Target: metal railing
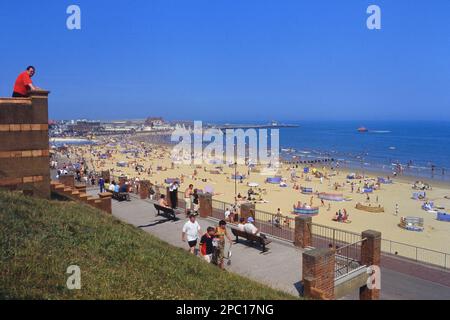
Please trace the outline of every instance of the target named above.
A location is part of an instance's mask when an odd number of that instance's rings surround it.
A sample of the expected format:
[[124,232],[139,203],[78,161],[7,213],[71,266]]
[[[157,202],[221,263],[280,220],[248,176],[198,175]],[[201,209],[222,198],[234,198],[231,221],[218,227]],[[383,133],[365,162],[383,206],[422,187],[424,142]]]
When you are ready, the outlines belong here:
[[224,220],[225,218],[225,214],[226,208],[232,209],[232,205],[222,201],[212,199],[212,217],[213,217],[220,220]]
[[361,248],[362,244],[366,239],[362,238],[361,234],[342,230],[314,223],[310,223],[312,238],[312,247],[317,248],[327,248],[335,250],[335,279],[343,277],[362,266],[361,259]]
[[391,255],[408,259],[418,262],[432,265],[440,267],[446,269],[450,269],[450,254],[448,253],[442,252],[435,250],[420,247],[398,242],[386,239],[382,239],[381,244],[381,249],[382,253],[390,254]]
[[338,248],[335,252],[335,279],[342,277],[363,266],[361,260],[361,249],[362,243],[367,240],[365,238],[352,243],[348,244]]
[[290,217],[274,214],[267,212],[259,210],[255,210],[255,226],[263,233],[285,240],[292,242],[294,241],[294,237],[295,219]]
[[[255,210],[255,225],[262,233],[278,238],[289,241],[294,241],[294,236],[295,218],[274,214],[259,210]],[[220,220],[225,219],[225,212],[227,208],[230,209],[234,208],[232,204],[217,200],[212,200],[212,217]],[[237,223],[239,219],[236,219],[232,222]]]
[[361,241],[361,234],[334,228],[314,223],[311,223],[312,243],[312,247],[319,248],[331,248],[338,249],[352,243],[357,243],[355,242]]
[[[416,262],[423,263],[446,269],[450,269],[450,254],[444,252],[411,245],[386,239],[381,239],[381,250],[382,254],[389,254],[398,258],[405,258]],[[311,224],[312,232],[312,247],[319,248],[331,248],[338,249],[357,242],[361,240],[361,234],[356,233],[333,228],[313,223]],[[357,248],[354,248],[352,253],[350,249],[347,249],[349,257],[357,260]]]
[[[450,269],[450,253],[443,252],[403,243],[387,239],[382,239],[381,249],[382,253],[391,255],[398,258],[405,258],[417,262],[439,267],[446,269]],[[312,247],[319,248],[329,248],[331,247],[336,249],[361,241],[361,234],[312,223]],[[255,224],[260,231],[272,236],[289,241],[294,241],[295,218],[285,216],[279,217],[275,214],[270,213],[259,210],[255,210]],[[212,202],[212,216],[217,219],[225,219],[225,212],[226,208],[233,208],[232,204],[213,199]],[[154,186],[156,193],[153,199],[159,199],[160,195],[166,193],[166,186]],[[178,206],[185,209],[184,193],[180,190],[178,193]],[[355,250],[349,257],[353,259],[357,256]],[[111,175],[111,179],[119,180],[119,176]]]

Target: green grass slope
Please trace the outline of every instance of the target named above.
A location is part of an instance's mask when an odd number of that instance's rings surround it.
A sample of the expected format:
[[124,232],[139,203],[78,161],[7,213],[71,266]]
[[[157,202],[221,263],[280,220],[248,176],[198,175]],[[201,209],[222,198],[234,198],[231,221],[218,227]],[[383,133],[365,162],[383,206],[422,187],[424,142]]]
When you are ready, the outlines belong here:
[[[49,201],[27,197],[13,193],[0,191],[0,299],[291,299],[295,297],[233,274],[221,271],[180,249],[172,246],[142,231],[90,207],[74,203]],[[78,265],[81,270],[81,290],[69,290],[65,284],[69,276],[66,272],[69,265]]]

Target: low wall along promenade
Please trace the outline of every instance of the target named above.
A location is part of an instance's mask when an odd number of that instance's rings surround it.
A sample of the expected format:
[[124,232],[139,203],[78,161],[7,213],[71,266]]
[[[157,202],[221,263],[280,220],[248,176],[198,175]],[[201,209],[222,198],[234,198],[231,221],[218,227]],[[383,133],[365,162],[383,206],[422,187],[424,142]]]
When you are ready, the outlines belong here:
[[29,98],[0,98],[0,188],[11,190],[20,190],[27,194],[50,199],[49,143],[48,132],[48,91],[32,91]]

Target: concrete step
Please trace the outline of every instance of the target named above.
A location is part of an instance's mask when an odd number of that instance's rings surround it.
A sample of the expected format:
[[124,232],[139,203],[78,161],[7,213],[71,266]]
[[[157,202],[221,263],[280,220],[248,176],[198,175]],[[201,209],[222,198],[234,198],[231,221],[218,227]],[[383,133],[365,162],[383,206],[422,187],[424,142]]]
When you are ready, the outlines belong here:
[[53,189],[56,190],[61,190],[61,191],[65,189],[65,186],[61,184],[55,184],[57,185],[52,185]]

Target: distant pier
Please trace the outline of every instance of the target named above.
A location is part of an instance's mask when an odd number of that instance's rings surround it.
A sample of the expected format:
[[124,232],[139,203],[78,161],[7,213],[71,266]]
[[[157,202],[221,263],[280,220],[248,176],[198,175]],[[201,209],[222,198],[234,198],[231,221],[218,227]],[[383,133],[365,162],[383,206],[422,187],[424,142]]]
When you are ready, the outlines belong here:
[[215,125],[210,125],[209,127],[218,129],[222,130],[231,129],[269,129],[290,128],[294,128],[299,127],[299,125],[289,124],[275,124],[271,123],[273,124],[235,124]]

